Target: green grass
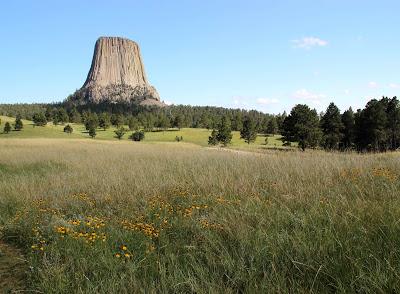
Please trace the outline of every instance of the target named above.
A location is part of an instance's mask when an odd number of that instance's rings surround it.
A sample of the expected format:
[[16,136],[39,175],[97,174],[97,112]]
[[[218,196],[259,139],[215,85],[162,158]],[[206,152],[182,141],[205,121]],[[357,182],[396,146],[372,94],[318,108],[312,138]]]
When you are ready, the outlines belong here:
[[331,293],[399,293],[400,259],[400,153],[366,155],[319,152],[282,152],[270,150],[263,153],[231,152],[189,144],[175,144],[79,139],[41,139],[0,139],[0,240],[22,250],[30,268],[25,286],[26,290],[45,293]]
[[[34,127],[32,122],[30,121],[23,120],[24,128],[22,131],[13,131],[7,134],[0,133],[0,139],[11,138],[82,138],[91,139],[82,124],[70,124],[75,131],[71,134],[67,134],[63,132],[64,126],[59,125],[55,126],[51,123],[49,123],[44,127]],[[176,144],[189,143],[207,147],[208,142],[208,138],[211,134],[211,130],[202,129],[184,128],[180,130],[174,129],[170,129],[166,131],[162,131],[146,132],[144,142],[176,142],[175,140],[176,136],[182,136],[184,141]],[[232,144],[228,147],[236,149],[254,149],[277,148],[282,148],[282,142],[279,135],[268,137],[268,144],[265,145],[265,135],[259,135],[254,143],[246,144],[240,137],[240,132],[233,132]],[[96,140],[118,140],[115,136],[115,128],[110,128],[106,130],[98,129],[97,132]],[[5,122],[13,123],[15,119],[10,117],[0,116],[2,123],[0,126],[0,131],[3,130]],[[125,135],[122,140],[128,141],[129,135],[133,132],[129,131]]]

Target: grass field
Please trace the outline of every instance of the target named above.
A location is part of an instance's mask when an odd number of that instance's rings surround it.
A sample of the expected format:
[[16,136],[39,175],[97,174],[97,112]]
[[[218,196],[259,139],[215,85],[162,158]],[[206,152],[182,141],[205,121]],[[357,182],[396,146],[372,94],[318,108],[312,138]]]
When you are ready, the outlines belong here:
[[[0,251],[0,277],[6,290],[18,287],[41,293],[189,293],[333,293],[398,293],[400,289],[400,160],[399,153],[361,155],[318,152],[284,152],[268,150],[263,153],[240,152],[206,148],[193,144],[132,142],[79,139],[34,139],[0,139]],[[12,274],[6,271],[7,265],[1,263],[17,251],[24,254],[25,269]]]
[[[23,120],[24,125],[24,129],[18,132],[13,131],[8,134],[3,134],[2,131],[6,122],[14,123],[15,118],[0,116],[2,123],[0,126],[0,139],[11,138],[82,138],[91,139],[82,124],[70,124],[75,131],[71,134],[67,134],[63,132],[64,126],[60,125],[55,126],[51,123],[49,123],[44,127],[34,127],[32,122],[30,121]],[[176,136],[182,136],[185,143],[191,143],[202,146],[207,146],[208,142],[208,138],[211,134],[211,130],[202,129],[184,128],[180,130],[172,129],[165,131],[146,132],[145,139],[146,142],[175,142]],[[268,137],[268,144],[265,146],[265,136],[259,135],[255,142],[249,145],[242,140],[239,132],[233,132],[233,139],[230,148],[249,149],[282,148],[282,142],[279,135]],[[105,131],[101,129],[97,130],[96,140],[118,140],[115,136],[115,128],[110,128]],[[129,135],[133,132],[127,132],[122,140],[128,140]]]

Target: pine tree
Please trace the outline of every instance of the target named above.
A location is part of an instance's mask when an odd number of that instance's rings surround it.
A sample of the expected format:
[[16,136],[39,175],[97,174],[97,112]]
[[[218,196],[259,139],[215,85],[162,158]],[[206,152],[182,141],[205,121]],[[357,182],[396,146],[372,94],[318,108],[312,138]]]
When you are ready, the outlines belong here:
[[341,148],[347,150],[353,148],[355,137],[355,120],[353,111],[351,107],[343,113],[341,119],[343,126],[342,133]]
[[11,126],[9,122],[6,122],[4,128],[4,133],[8,134],[11,130]]
[[217,133],[218,133],[217,130],[213,129],[211,135],[210,137],[209,135],[208,144],[208,145],[212,145],[214,146],[218,144]]
[[19,115],[17,115],[14,126],[14,129],[17,131],[19,131],[23,129],[23,123],[21,119],[21,116]]
[[45,115],[42,113],[35,113],[33,116],[32,120],[35,126],[45,126],[47,124],[47,120]]
[[278,126],[277,119],[275,117],[271,117],[267,124],[267,127],[265,131],[266,134],[274,135],[276,134],[278,130]]
[[340,142],[342,138],[342,133],[343,125],[341,120],[341,116],[340,112],[338,108],[334,103],[330,103],[325,113],[321,119],[321,128],[323,133],[322,146],[326,149],[338,149]]
[[180,130],[182,128],[183,124],[184,118],[182,114],[178,114],[175,118],[174,121],[173,126],[179,129]]
[[292,142],[298,142],[299,147],[304,151],[305,149],[310,147],[313,148],[317,147],[320,141],[322,136],[321,131],[319,127],[319,118],[316,109],[312,110],[306,105],[299,104],[294,107],[284,121],[283,126],[283,139],[288,145]]
[[97,134],[96,133],[96,129],[94,127],[90,127],[89,130],[89,136],[93,138],[95,138]]
[[111,126],[110,115],[108,113],[104,112],[105,113],[100,114],[98,118],[99,123],[99,127],[103,129],[104,131],[110,127]]
[[388,101],[387,106],[387,127],[386,127],[388,131],[388,148],[392,150],[395,150],[400,147],[400,105],[399,100],[396,98],[398,97],[394,97]]
[[244,121],[243,123],[243,127],[240,133],[240,138],[244,139],[246,143],[250,144],[250,143],[255,141],[257,137],[257,134],[256,125],[253,119],[249,116],[247,116]]
[[226,146],[231,142],[232,138],[231,125],[230,118],[226,116],[223,116],[218,128],[217,138],[218,142],[222,143],[223,146]]

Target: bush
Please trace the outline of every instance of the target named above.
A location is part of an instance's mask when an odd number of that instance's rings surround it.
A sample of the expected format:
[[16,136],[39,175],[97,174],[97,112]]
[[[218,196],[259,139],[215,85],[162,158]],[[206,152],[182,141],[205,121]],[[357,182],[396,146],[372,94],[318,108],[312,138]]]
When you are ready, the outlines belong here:
[[68,124],[68,125],[64,127],[63,131],[66,133],[71,134],[73,132],[73,128]]
[[121,140],[123,136],[124,136],[126,131],[125,130],[123,127],[121,127],[114,131],[115,135],[116,133],[116,139],[117,137],[120,141]]
[[145,137],[145,133],[142,131],[137,131],[133,133],[132,134],[129,138],[134,141],[142,141]]
[[178,142],[183,141],[183,137],[181,136],[176,136],[175,138],[175,142],[176,141]]

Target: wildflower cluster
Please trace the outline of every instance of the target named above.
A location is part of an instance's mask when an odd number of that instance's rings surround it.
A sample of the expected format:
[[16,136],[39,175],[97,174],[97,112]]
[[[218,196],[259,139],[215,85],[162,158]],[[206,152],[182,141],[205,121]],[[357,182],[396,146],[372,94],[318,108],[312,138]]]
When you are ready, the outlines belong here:
[[392,182],[396,181],[398,178],[398,177],[393,171],[388,168],[373,168],[372,170],[372,174],[376,177],[380,177],[388,180]]
[[204,229],[210,229],[219,230],[223,230],[223,226],[221,224],[217,223],[213,223],[208,221],[209,220],[203,219],[201,220],[200,221],[201,227]]
[[339,176],[342,178],[347,179],[351,181],[356,181],[361,177],[362,173],[361,169],[357,168],[349,168],[351,169],[346,169],[340,172]]
[[155,228],[154,224],[150,224],[142,222],[132,222],[128,220],[124,220],[120,222],[122,226],[125,230],[137,231],[141,232],[145,235],[151,238],[156,238],[158,237],[160,232],[159,229]]

